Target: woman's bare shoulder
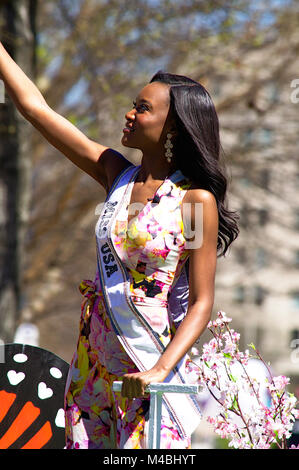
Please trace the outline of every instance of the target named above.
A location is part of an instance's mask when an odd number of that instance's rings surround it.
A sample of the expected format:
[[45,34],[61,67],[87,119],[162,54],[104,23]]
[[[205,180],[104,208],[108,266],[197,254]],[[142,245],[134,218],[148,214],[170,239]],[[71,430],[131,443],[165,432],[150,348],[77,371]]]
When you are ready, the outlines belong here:
[[184,202],[194,203],[199,202],[205,203],[207,205],[217,205],[215,196],[214,195],[211,191],[201,188],[199,188],[196,184],[192,184],[188,190],[187,190],[185,195],[183,201]]

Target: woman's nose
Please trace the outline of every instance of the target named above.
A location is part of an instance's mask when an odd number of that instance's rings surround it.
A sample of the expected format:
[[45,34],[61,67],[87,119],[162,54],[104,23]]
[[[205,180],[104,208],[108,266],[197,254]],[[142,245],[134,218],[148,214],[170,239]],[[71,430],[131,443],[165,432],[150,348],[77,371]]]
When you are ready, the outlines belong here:
[[128,120],[134,120],[135,118],[135,108],[133,108],[125,114],[125,118]]

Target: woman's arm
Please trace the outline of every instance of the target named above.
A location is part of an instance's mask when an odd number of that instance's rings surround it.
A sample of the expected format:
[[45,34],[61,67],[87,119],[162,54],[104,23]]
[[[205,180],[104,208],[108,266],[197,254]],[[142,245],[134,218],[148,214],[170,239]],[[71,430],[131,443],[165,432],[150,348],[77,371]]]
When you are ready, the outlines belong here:
[[8,93],[21,113],[42,104],[47,105],[42,95],[37,88],[21,69],[14,61],[5,49],[2,43],[0,41],[0,78],[4,81]]
[[[145,387],[152,382],[163,382],[171,371],[190,349],[205,329],[210,319],[214,301],[214,286],[217,256],[218,222],[218,213],[216,201],[212,193],[204,190],[195,189],[188,191],[188,197],[182,201],[192,203],[203,203],[203,235],[201,247],[191,249],[189,263],[189,304],[187,313],[176,332],[174,337],[154,367],[148,371],[132,374],[127,374],[123,376],[122,395],[131,398],[144,395]],[[192,209],[191,216],[191,222],[196,230],[195,221],[195,213]]]
[[92,177],[108,190],[114,179],[120,171],[131,163],[117,152],[96,142],[92,141],[66,119],[51,109],[47,104],[43,96],[35,85],[14,61],[7,52],[0,42],[0,77],[4,82],[7,91],[20,113],[55,147],[77,166]]

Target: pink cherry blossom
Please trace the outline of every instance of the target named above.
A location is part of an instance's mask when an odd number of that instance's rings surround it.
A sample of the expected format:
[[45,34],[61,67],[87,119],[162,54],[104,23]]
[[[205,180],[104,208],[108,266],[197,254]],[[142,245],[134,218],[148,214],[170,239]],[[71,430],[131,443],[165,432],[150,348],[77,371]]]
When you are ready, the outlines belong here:
[[[188,363],[188,370],[198,377],[197,382],[208,389],[213,398],[219,403],[216,415],[207,417],[208,422],[213,425],[215,433],[221,437],[228,439],[230,447],[246,449],[269,449],[274,442],[280,448],[287,448],[286,440],[290,437],[295,420],[299,418],[299,410],[295,408],[298,402],[296,398],[285,389],[291,383],[289,378],[283,375],[273,377],[269,367],[262,358],[254,345],[250,345],[255,354],[251,355],[248,349],[244,352],[239,350],[240,334],[231,329],[228,324],[232,321],[222,310],[217,313],[217,319],[209,322],[208,327],[214,337],[209,342],[203,345],[201,354],[195,363],[191,359]],[[256,378],[249,368],[253,359],[259,362],[267,373]]]

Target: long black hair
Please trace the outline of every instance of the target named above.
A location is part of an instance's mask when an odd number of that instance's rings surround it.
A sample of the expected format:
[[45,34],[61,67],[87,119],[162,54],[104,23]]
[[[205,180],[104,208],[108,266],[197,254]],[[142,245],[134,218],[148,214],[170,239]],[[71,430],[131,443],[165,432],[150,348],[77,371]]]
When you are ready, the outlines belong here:
[[170,111],[175,120],[177,132],[173,144],[174,162],[176,167],[190,180],[201,188],[209,191],[215,196],[219,217],[219,223],[217,247],[218,257],[225,256],[229,246],[237,237],[239,233],[237,221],[239,215],[234,211],[229,210],[227,204],[227,191],[228,181],[224,162],[220,160],[220,152],[223,150],[220,143],[219,122],[215,107],[208,91],[198,82],[184,76],[158,71],[149,82],[161,82],[170,86]]

